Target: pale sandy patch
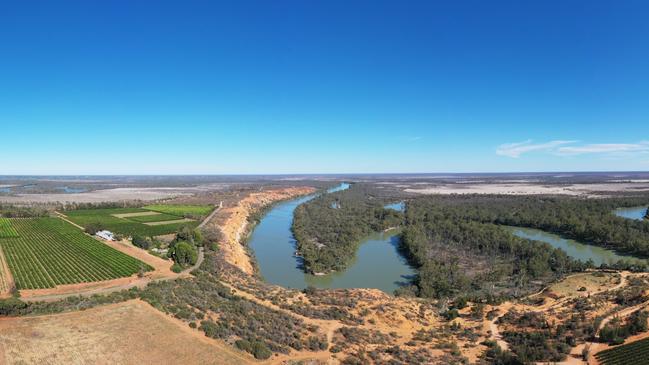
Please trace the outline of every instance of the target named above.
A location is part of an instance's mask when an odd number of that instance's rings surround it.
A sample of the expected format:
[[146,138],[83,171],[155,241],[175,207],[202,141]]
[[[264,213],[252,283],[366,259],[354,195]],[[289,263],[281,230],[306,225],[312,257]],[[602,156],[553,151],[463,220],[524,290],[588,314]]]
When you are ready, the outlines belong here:
[[408,192],[422,194],[497,194],[520,195],[533,195],[537,194],[558,195],[591,196],[596,193],[617,192],[649,191],[649,184],[645,183],[616,183],[582,184],[552,185],[521,183],[522,184],[512,183],[474,184],[467,183],[465,184],[453,184],[437,185],[424,187],[408,188],[403,191]]
[[139,200],[146,201],[170,198],[187,195],[191,195],[196,190],[187,188],[116,188],[80,193],[73,193],[19,194],[11,196],[0,196],[0,201],[11,203],[50,203],[59,202],[63,203],[68,202],[94,203],[118,201]]

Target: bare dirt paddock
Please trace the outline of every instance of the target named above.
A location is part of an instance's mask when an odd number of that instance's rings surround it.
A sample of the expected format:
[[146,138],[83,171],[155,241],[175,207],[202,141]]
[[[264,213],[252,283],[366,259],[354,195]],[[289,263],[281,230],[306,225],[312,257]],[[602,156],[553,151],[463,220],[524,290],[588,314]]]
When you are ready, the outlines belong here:
[[184,324],[159,312],[148,304],[137,299],[127,302],[102,306],[84,311],[33,317],[6,318],[0,320],[0,364],[246,364],[252,362],[247,356],[239,353],[223,343],[207,338],[200,332],[191,329]]

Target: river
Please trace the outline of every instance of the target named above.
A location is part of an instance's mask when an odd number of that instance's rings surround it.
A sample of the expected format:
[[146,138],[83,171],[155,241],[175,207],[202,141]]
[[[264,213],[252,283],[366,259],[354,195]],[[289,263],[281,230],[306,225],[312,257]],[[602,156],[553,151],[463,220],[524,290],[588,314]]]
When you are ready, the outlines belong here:
[[[612,264],[620,260],[626,260],[631,262],[644,263],[649,263],[649,260],[638,258],[630,255],[620,254],[615,251],[597,246],[583,243],[570,239],[564,238],[558,235],[537,229],[517,227],[508,227],[514,235],[523,238],[545,242],[556,248],[560,248],[565,251],[568,255],[574,258],[585,262],[590,259],[598,266],[603,263]],[[613,214],[624,218],[636,220],[643,220],[648,208],[643,206],[637,207],[619,208],[614,210]]]
[[613,250],[608,249],[593,245],[582,243],[571,239],[567,239],[555,234],[543,231],[538,229],[518,227],[508,227],[514,235],[523,238],[545,242],[556,248],[560,248],[573,258],[586,262],[590,259],[598,266],[603,263],[612,264],[620,260],[624,260],[641,263],[647,263],[647,260],[628,255],[618,253]]
[[[295,257],[296,242],[291,230],[294,210],[300,205],[318,196],[310,195],[281,203],[272,208],[261,220],[252,233],[248,244],[253,249],[262,277],[268,282],[286,287],[302,289],[311,286],[322,288],[376,288],[390,294],[401,285],[408,282],[416,273],[398,252],[399,238],[399,230],[394,230],[374,234],[366,238],[360,245],[357,253],[346,270],[325,275],[319,276],[304,273],[300,268],[299,258]],[[342,184],[329,190],[328,193],[339,191],[349,188],[349,184]],[[403,209],[402,202],[387,206],[393,209]]]

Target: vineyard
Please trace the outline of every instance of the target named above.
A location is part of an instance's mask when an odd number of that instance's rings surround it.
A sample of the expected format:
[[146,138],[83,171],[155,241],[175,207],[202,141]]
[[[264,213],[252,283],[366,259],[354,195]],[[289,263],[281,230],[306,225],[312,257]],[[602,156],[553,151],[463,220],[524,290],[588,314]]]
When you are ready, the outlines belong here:
[[[143,223],[171,221],[182,219],[183,215],[176,215],[139,208],[112,208],[110,209],[89,209],[68,211],[64,212],[67,217],[75,223],[84,227],[93,224],[99,223],[102,227],[115,233],[132,236],[132,235],[153,236],[163,235],[177,232],[181,227],[185,226],[196,227],[198,222],[194,221],[156,225],[151,226]],[[127,216],[122,216],[137,213],[154,213],[149,215]]]
[[32,219],[9,219],[10,223],[18,236],[0,238],[0,243],[6,260],[18,289],[29,289],[50,288],[60,285],[107,280],[130,276],[142,270],[151,270],[151,267],[134,258],[120,252],[86,235],[81,231],[63,220],[55,218],[36,218]]
[[599,352],[595,356],[602,365],[616,365],[639,364],[649,364],[649,338],[637,341],[610,349]]
[[0,238],[4,238],[17,237],[18,235],[16,231],[11,224],[10,220],[6,218],[0,218]]

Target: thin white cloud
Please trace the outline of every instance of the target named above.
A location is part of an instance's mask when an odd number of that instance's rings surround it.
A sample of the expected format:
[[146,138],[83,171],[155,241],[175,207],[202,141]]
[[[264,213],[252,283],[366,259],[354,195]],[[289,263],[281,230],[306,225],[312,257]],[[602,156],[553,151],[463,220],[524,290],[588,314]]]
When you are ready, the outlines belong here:
[[596,154],[626,154],[649,153],[649,141],[643,141],[638,143],[616,143],[594,144],[589,144],[581,146],[566,146],[558,148],[556,152],[560,155]]
[[568,144],[574,143],[577,141],[557,140],[551,141],[543,143],[534,144],[532,140],[526,140],[528,141],[513,143],[509,143],[500,145],[496,150],[496,154],[509,157],[516,158],[520,157],[522,154],[534,151],[542,151],[551,152],[555,150],[559,147]]
[[587,144],[576,145],[578,141],[557,140],[541,143],[532,143],[532,139],[522,142],[502,144],[496,150],[496,154],[513,158],[517,158],[526,153],[533,152],[540,152],[549,153],[558,156],[569,156],[589,154],[599,155],[608,158],[633,157],[649,154],[649,141],[642,141],[635,143],[609,143]]

